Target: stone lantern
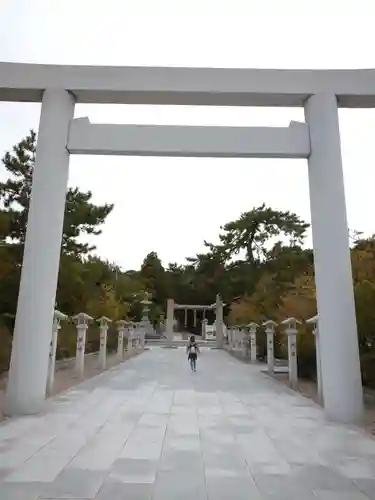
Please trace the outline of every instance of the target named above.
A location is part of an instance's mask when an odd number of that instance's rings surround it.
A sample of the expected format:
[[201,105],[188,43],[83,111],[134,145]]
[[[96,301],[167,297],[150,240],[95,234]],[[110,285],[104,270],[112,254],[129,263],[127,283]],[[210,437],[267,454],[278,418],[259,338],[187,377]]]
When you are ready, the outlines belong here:
[[298,384],[298,375],[297,352],[297,326],[302,322],[292,317],[280,322],[286,327],[285,332],[288,337],[288,363],[289,381],[292,388],[296,388]]
[[250,358],[253,363],[257,360],[257,350],[256,337],[257,329],[259,326],[256,322],[251,322],[247,325],[250,330]]
[[109,323],[111,323],[110,319],[104,316],[98,320],[99,324],[100,332],[100,341],[99,360],[100,366],[102,370],[106,369],[107,346],[107,339]]
[[233,347],[232,345],[233,343],[233,327],[231,326],[230,325],[227,329],[227,333],[228,349],[231,351]]
[[55,371],[56,357],[57,344],[58,336],[58,332],[61,327],[61,321],[69,319],[66,315],[57,310],[54,310],[52,332],[52,336],[50,346],[49,360],[47,380],[47,386],[46,388],[47,394],[51,394],[53,388]]
[[83,378],[84,372],[84,362],[85,352],[86,338],[89,322],[93,321],[93,318],[87,314],[82,312],[71,318],[75,321],[77,330],[76,356],[76,362],[75,366],[76,374],[81,378]]
[[313,325],[313,330],[312,332],[315,338],[316,358],[317,383],[317,389],[319,401],[324,404],[323,388],[322,379],[322,372],[321,363],[320,348],[319,325],[319,317],[320,316],[316,315],[306,320],[307,324]]
[[208,323],[208,321],[205,317],[202,321],[202,332],[201,330],[202,339],[205,339],[206,337],[206,327]]
[[274,342],[275,328],[278,324],[272,320],[268,320],[263,323],[263,325],[265,328],[266,337],[267,341],[267,361],[269,375],[274,373],[274,366],[275,362],[274,357]]
[[123,325],[124,329],[124,333],[127,339],[127,351],[130,355],[131,354],[136,346],[137,342],[138,333],[141,329],[144,324],[143,320],[139,323],[135,323],[127,321],[124,321]]
[[[127,323],[125,320],[120,320],[116,322],[118,334],[117,355],[118,360],[121,361],[123,360],[124,342],[124,336],[125,330]],[[129,338],[128,341],[129,343]]]

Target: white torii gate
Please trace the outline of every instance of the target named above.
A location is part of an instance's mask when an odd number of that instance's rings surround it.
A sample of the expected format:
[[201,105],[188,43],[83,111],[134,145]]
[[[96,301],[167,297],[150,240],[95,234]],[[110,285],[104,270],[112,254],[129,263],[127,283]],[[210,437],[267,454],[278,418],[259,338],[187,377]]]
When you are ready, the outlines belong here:
[[[57,281],[70,154],[149,155],[154,156],[308,158],[311,213],[321,348],[322,378],[327,416],[345,422],[356,422],[362,415],[362,392],[342,166],[338,114],[338,107],[375,107],[375,70],[290,70],[65,66],[0,63],[0,101],[42,102],[32,190],[6,400],[7,415],[36,413],[43,408],[48,367],[48,357]],[[114,103],[167,105],[254,106],[304,106],[306,123],[293,123],[288,127],[269,128],[259,127],[207,127],[91,124],[88,119],[74,119],[74,103]]]

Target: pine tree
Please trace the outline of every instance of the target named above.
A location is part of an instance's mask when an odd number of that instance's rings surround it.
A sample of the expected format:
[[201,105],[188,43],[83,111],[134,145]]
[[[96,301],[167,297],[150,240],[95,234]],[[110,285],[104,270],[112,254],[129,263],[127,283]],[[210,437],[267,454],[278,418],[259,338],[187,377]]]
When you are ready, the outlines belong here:
[[[0,212],[0,239],[8,238],[14,243],[23,245],[26,233],[27,219],[35,161],[36,141],[36,134],[32,129],[29,135],[13,147],[12,151],[4,155],[2,162],[10,176],[9,180],[0,183],[0,199],[4,208]],[[112,204],[97,206],[90,202],[92,195],[91,191],[83,192],[76,188],[69,188],[67,193],[62,242],[62,250],[65,255],[83,256],[96,248],[85,243],[78,242],[78,238],[83,235],[99,235],[102,230],[98,227],[103,224],[106,218],[111,212],[113,208]]]

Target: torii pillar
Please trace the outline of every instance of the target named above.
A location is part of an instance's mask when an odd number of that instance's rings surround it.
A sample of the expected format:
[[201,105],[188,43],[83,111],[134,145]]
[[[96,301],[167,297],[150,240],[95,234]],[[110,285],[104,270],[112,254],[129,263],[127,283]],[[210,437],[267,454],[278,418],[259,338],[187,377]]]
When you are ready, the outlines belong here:
[[166,334],[169,346],[171,346],[173,341],[174,334],[173,333],[174,312],[174,299],[168,299],[167,302],[167,309],[166,330]]
[[337,99],[334,94],[320,93],[309,98],[305,106],[305,116],[309,126],[311,149],[311,153],[308,159],[308,168],[315,274],[317,294],[323,389],[325,410],[328,417],[338,421],[353,423],[360,421],[363,414],[363,394],[360,367],[357,329],[350,254],[341,150]]
[[74,115],[74,98],[68,91],[61,89],[46,89],[43,94],[33,177],[19,292],[5,405],[5,413],[9,416],[35,414],[41,411],[44,405],[49,361],[49,353],[61,248],[65,203],[69,172],[69,155],[67,145],[70,121]]

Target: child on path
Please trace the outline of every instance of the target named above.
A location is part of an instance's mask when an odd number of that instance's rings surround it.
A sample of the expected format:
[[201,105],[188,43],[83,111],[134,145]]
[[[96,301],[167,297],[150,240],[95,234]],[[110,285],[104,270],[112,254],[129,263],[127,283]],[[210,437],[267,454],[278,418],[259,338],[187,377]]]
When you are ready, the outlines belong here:
[[198,345],[195,340],[195,337],[196,336],[192,335],[187,346],[188,359],[190,362],[191,370],[195,372],[196,372],[196,364],[198,355],[199,351],[200,353]]

